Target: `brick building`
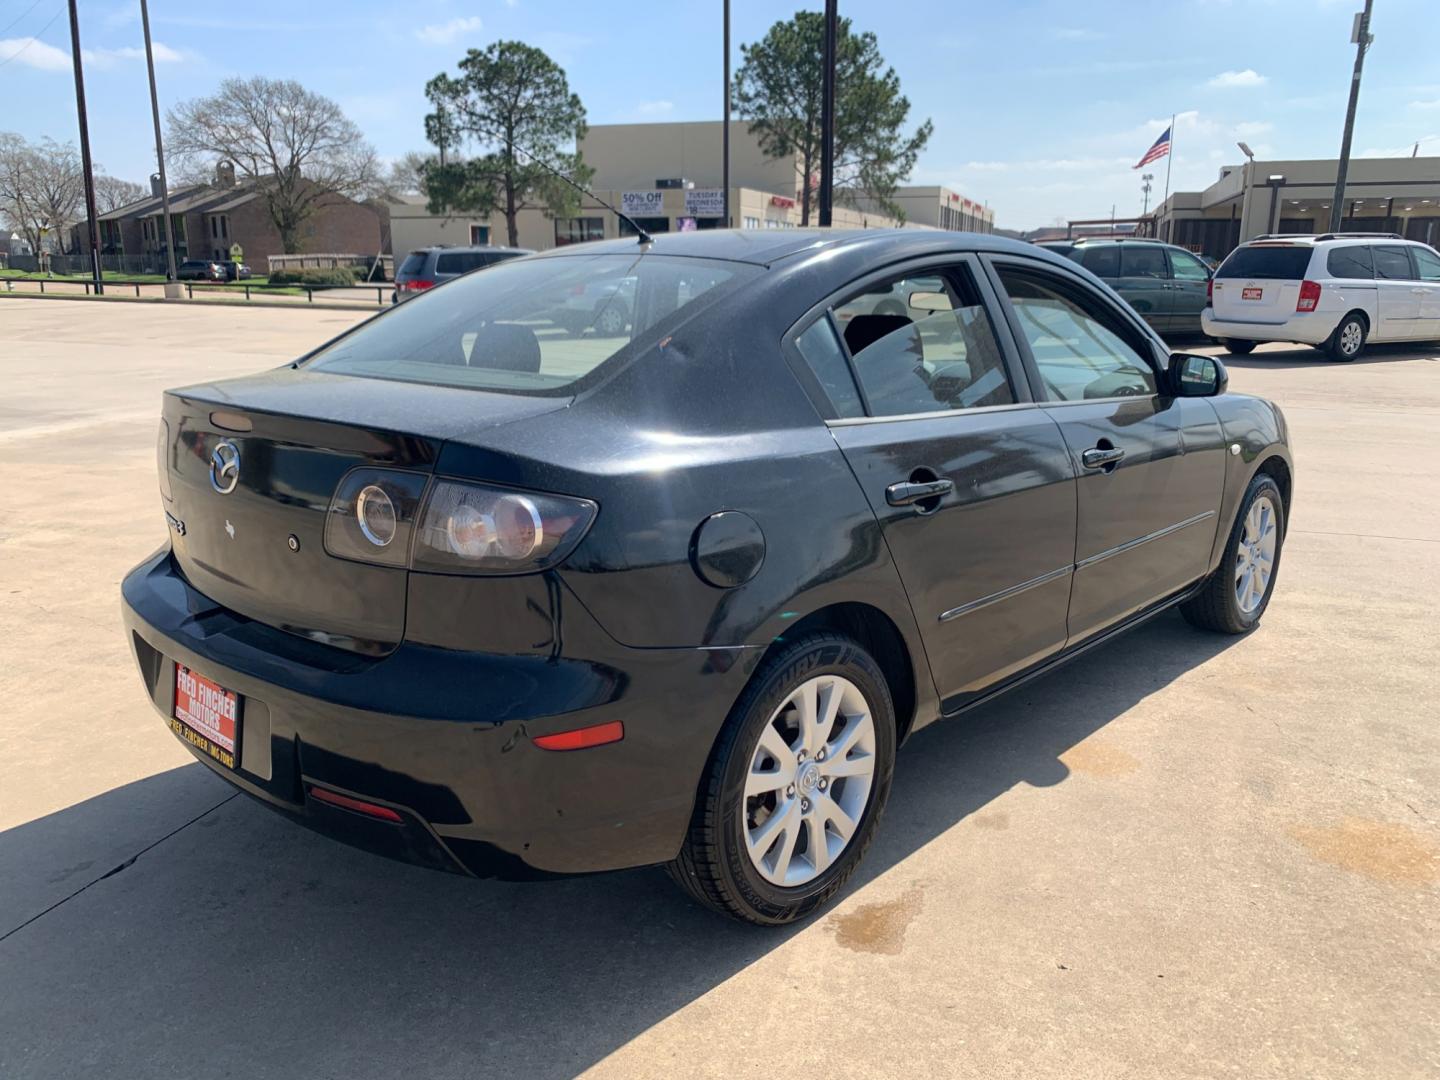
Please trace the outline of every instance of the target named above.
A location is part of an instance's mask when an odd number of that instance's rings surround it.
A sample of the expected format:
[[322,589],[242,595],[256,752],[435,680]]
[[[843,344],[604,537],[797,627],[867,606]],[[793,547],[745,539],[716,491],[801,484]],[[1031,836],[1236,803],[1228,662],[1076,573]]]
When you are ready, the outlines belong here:
[[[268,256],[301,252],[285,252],[255,181],[237,181],[232,166],[222,162],[217,168],[214,183],[181,187],[170,191],[170,206],[175,238],[177,262],[197,258],[223,259],[236,242],[242,247],[245,261],[263,273]],[[152,196],[99,216],[101,254],[106,267],[134,272],[164,270],[165,241],[158,178],[152,177]],[[374,255],[382,251],[383,237],[388,235],[387,208],[360,203],[340,195],[328,195],[300,228],[302,251]],[[88,221],[75,226],[76,251],[89,250]]]

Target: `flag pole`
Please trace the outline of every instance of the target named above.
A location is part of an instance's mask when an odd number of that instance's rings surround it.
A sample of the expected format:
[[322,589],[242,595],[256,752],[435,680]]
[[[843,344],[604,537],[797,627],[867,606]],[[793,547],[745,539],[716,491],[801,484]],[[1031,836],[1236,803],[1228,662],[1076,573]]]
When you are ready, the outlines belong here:
[[1175,114],[1172,114],[1172,119],[1170,127],[1170,141],[1169,151],[1167,155],[1167,169],[1165,191],[1165,199],[1168,200],[1170,184],[1170,171],[1174,156],[1174,148],[1175,136],[1174,132],[1175,120]]

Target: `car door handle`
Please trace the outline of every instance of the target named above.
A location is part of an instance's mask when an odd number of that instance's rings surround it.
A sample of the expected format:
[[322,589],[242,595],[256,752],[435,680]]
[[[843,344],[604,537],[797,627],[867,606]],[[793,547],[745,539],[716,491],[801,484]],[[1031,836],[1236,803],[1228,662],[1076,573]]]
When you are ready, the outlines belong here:
[[942,478],[931,481],[916,482],[912,481],[900,482],[889,485],[885,491],[887,502],[893,506],[905,506],[927,499],[942,497],[951,493],[954,488],[953,481]]
[[1104,448],[1096,447],[1084,451],[1081,456],[1084,467],[1091,469],[1102,469],[1108,466],[1119,462],[1125,456],[1125,451],[1120,448]]

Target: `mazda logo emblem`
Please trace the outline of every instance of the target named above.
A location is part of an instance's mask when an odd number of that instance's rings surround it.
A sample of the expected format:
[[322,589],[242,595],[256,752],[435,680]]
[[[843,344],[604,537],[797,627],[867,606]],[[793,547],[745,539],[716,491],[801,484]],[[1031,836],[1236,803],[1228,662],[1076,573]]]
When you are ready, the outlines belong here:
[[240,452],[235,443],[229,440],[223,440],[215,446],[210,459],[209,476],[213,488],[220,494],[230,494],[238,484],[240,472]]

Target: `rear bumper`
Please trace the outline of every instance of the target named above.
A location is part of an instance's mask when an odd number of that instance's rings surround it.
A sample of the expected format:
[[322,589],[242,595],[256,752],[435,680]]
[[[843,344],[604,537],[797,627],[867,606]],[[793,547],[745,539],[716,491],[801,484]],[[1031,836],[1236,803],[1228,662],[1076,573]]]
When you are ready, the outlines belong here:
[[1264,323],[1216,319],[1212,308],[1207,308],[1200,314],[1203,333],[1213,338],[1269,342],[1294,342],[1315,345],[1323,344],[1333,332],[1338,317],[1321,312],[1294,314],[1281,323]]
[[[709,750],[755,659],[754,649],[629,649],[612,642],[573,599],[565,605],[565,656],[501,656],[405,644],[384,658],[361,657],[255,623],[219,606],[189,585],[165,549],[136,568],[122,583],[122,613],[131,647],[153,705],[167,719],[173,712],[176,662],[242,695],[239,761],[229,770],[182,740],[196,758],[236,787],[300,823],[353,845],[421,865],[482,876],[511,878],[606,870],[666,861],[678,852]],[[623,741],[579,751],[550,753],[533,745],[533,737],[619,719],[626,725]],[[387,807],[402,817],[397,824],[319,802],[311,792],[318,787]]]

